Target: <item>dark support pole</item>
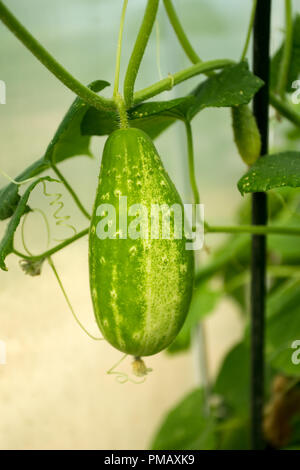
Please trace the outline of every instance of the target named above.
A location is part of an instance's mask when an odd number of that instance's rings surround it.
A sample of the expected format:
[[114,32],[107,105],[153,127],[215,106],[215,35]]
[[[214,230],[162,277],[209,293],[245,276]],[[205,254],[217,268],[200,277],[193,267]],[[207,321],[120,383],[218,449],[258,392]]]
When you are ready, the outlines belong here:
[[[264,448],[264,441],[262,431],[262,425],[264,390],[264,337],[266,274],[266,236],[254,235],[252,239],[251,282],[251,445],[253,450]],[[271,8],[271,0],[258,0],[254,25],[253,70],[254,74],[261,78],[266,83],[256,95],[253,104],[253,109],[261,135],[262,143],[261,155],[268,154],[268,120],[269,98],[269,55]],[[267,225],[267,195],[263,193],[254,193],[252,197],[252,223],[256,225]]]

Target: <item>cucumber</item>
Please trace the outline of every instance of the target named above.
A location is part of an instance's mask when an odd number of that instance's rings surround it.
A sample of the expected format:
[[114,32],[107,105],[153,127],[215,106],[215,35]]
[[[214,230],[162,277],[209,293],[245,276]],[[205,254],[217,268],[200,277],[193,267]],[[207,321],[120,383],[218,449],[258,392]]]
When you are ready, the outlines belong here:
[[[125,234],[121,232],[119,220],[120,213],[119,202],[121,197],[127,196],[127,208],[126,215],[133,204],[143,204],[149,211],[141,221],[141,227],[145,227],[144,222],[150,222],[151,204],[168,205],[178,204],[183,211],[181,199],[175,187],[165,170],[153,143],[146,133],[137,128],[115,130],[109,137],[104,148],[97,191],[89,234],[89,265],[91,294],[96,321],[105,339],[118,350],[137,357],[153,355],[166,348],[175,338],[182,326],[187,315],[192,294],[194,271],[194,258],[192,250],[186,250],[186,240],[182,228],[181,238],[176,237],[174,218],[171,217],[170,239],[163,239],[160,220],[159,238],[124,238]],[[114,238],[99,238],[99,229],[103,221],[107,221],[107,230],[113,230]],[[109,212],[98,208],[103,204],[111,204],[116,210],[116,226]],[[128,215],[128,228],[135,219],[132,215]]]
[[261,147],[261,139],[259,130],[254,116],[248,105],[241,105],[239,106],[235,106],[231,108],[232,118],[232,123],[234,134],[234,138],[240,155],[245,163],[250,167],[257,160],[260,155]]

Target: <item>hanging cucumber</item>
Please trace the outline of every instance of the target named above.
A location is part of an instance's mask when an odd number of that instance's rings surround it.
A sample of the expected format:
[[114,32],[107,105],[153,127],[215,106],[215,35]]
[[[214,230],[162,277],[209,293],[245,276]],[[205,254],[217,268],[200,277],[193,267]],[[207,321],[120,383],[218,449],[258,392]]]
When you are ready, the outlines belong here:
[[260,155],[261,147],[261,140],[259,130],[254,116],[248,105],[241,105],[239,106],[235,106],[231,108],[232,118],[232,123],[234,134],[234,138],[240,155],[245,163],[250,166],[254,163]]
[[[185,249],[186,239],[183,234],[183,227],[179,239],[174,217],[171,210],[170,238],[162,238],[162,218],[160,213],[159,238],[153,239],[151,231],[156,224],[151,223],[151,208],[153,204],[173,206],[175,204],[183,211],[181,199],[174,185],[170,179],[150,138],[143,131],[131,128],[117,130],[110,135],[104,147],[98,186],[90,228],[89,241],[89,262],[91,294],[97,323],[103,335],[109,343],[119,350],[137,357],[153,355],[167,347],[175,338],[182,326],[187,314],[193,289],[194,264],[193,252]],[[135,213],[136,204],[140,204],[148,210],[146,214],[140,209]],[[124,215],[127,219],[128,227],[124,229]],[[125,195],[127,199],[127,209],[124,205]],[[115,208],[115,217],[111,207]],[[121,201],[123,206],[119,207]]]

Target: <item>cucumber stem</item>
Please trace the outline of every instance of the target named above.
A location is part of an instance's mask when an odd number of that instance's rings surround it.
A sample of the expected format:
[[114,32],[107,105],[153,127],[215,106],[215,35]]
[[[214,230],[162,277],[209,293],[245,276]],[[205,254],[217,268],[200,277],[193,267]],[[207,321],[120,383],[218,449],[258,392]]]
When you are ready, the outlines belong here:
[[125,129],[129,128],[129,122],[126,108],[124,100],[121,94],[119,92],[115,95],[114,100],[117,107],[118,112],[120,121],[119,120],[120,127],[121,129]]
[[128,2],[128,0],[124,0],[121,17],[118,41],[116,60],[116,64],[115,79],[113,97],[114,95],[115,98],[118,93],[119,89],[119,83],[120,67],[121,53],[122,45],[122,41],[124,25],[126,10]]

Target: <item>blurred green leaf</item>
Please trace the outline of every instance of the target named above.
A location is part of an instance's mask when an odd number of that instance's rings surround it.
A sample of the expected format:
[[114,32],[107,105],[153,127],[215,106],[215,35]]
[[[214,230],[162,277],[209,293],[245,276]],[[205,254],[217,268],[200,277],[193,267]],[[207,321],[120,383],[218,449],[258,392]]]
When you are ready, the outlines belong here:
[[226,405],[236,412],[240,416],[247,417],[249,412],[249,406],[250,372],[249,368],[250,360],[250,351],[247,345],[243,342],[236,345],[231,349],[224,359],[217,377],[214,388],[214,393],[220,395],[224,400]]
[[198,270],[196,274],[195,285],[198,286],[220,272],[220,270],[230,262],[232,261],[249,246],[249,236],[243,234],[239,234],[233,237],[229,237],[223,245],[219,248],[216,251],[212,256],[211,261],[204,265]]
[[169,347],[167,351],[170,353],[176,353],[184,351],[190,347],[191,337],[195,327],[199,322],[203,318],[210,313],[213,312],[217,304],[221,297],[221,293],[222,292],[210,289],[208,285],[201,285],[199,288],[195,289],[188,314],[184,324],[178,335]]
[[[48,147],[45,154],[42,158],[35,162],[22,172],[19,176],[15,178],[18,182],[35,176],[46,170],[51,166],[51,162],[57,163],[76,155],[86,155],[91,156],[89,149],[90,137],[81,135],[80,127],[82,119],[89,106],[79,98],[76,98],[63,119]],[[11,183],[0,190],[0,221],[12,216],[20,199],[18,192],[18,185]],[[88,85],[93,91],[98,92],[110,84],[105,81],[98,80]]]
[[[293,32],[292,51],[288,76],[286,87],[286,91],[290,93],[294,91],[291,84],[299,78],[300,70],[300,16],[298,13],[294,19],[293,28]],[[271,62],[271,81],[270,86],[275,91],[278,85],[279,73],[283,50],[284,45],[282,44],[278,50],[274,55]]]
[[283,152],[277,154],[267,155],[259,159],[239,181],[238,184],[238,188],[242,195],[246,193],[253,192],[266,191],[274,188],[287,186],[292,187],[300,187],[300,152]]
[[19,202],[15,211],[7,227],[3,238],[0,243],[0,269],[7,271],[7,268],[5,262],[6,257],[13,251],[13,241],[15,232],[20,222],[21,218],[27,210],[27,203],[31,193],[36,186],[38,184],[42,181],[57,181],[52,178],[46,176],[38,179],[29,185],[25,192],[20,198]]
[[206,415],[204,411],[204,395],[202,390],[196,389],[188,395],[167,413],[152,442],[151,449],[156,450],[160,449],[167,450],[207,450],[215,448],[215,435],[214,431],[215,425],[213,418]]
[[295,350],[292,347],[292,343],[296,340],[300,340],[300,279],[296,280],[289,280],[279,287],[273,294],[269,296],[267,303],[267,318],[266,333],[267,359],[274,368],[289,375],[294,376],[299,375],[299,365],[292,362],[292,355]]
[[220,436],[220,445],[218,446],[218,450],[249,450],[250,442],[250,429],[249,422],[244,419],[231,418],[224,422],[220,424],[221,431]]

